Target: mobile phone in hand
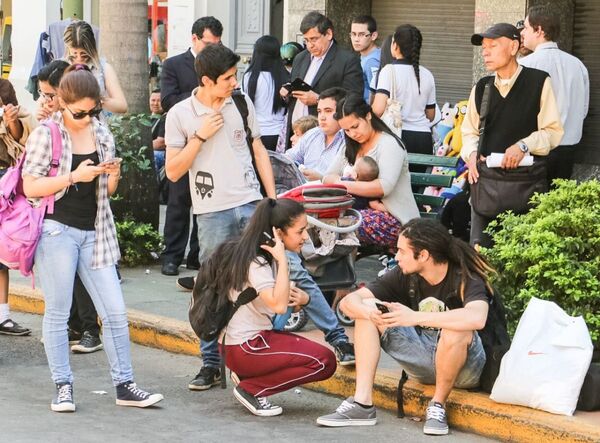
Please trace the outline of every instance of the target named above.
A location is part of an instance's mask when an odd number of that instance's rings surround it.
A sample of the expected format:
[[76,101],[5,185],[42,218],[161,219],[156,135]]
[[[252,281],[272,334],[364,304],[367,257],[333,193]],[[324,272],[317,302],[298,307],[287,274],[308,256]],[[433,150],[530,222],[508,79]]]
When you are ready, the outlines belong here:
[[378,302],[375,302],[375,304],[378,310],[383,314],[388,313],[390,312],[388,307]]
[[116,157],[102,162],[97,165],[98,166],[102,167],[109,166],[114,164],[118,164],[122,162],[122,158]]
[[292,86],[290,82],[286,82],[288,83],[285,83],[281,86],[289,92],[292,92]]
[[264,232],[262,233],[263,237],[263,241],[262,244],[263,244],[270,247],[274,247],[276,243],[272,236],[267,233],[268,232]]

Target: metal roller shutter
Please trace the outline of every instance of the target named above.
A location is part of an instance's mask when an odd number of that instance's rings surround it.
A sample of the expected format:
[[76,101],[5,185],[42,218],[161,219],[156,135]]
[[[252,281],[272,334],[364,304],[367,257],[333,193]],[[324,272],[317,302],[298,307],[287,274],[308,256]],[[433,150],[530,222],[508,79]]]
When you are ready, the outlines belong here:
[[590,79],[590,104],[588,114],[584,124],[583,138],[581,142],[582,147],[579,158],[579,162],[589,164],[600,164],[600,0],[578,0],[575,3],[574,36],[573,54],[581,60],[587,67]]
[[438,104],[448,101],[454,103],[468,98],[473,82],[473,47],[470,42],[470,38],[474,31],[475,0],[430,0],[418,2],[403,0],[372,0],[372,15],[377,21],[381,41],[399,25],[409,23],[419,28],[423,36],[423,44],[420,63],[432,71],[436,84]]

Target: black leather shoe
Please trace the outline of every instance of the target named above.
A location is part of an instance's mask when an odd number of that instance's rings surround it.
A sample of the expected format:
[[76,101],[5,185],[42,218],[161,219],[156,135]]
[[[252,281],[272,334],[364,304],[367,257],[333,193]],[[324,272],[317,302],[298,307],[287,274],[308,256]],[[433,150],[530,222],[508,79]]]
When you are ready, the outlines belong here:
[[176,264],[172,263],[164,263],[161,268],[161,273],[164,275],[171,276],[175,276],[179,274],[178,266]]

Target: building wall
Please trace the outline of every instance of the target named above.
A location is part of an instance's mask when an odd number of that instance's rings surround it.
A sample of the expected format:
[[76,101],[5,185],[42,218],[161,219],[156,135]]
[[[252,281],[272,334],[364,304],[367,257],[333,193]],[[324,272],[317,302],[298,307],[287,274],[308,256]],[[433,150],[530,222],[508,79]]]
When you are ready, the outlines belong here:
[[[495,23],[502,22],[506,22],[514,24],[518,21],[524,18],[526,10],[526,0],[476,0],[475,13],[474,33],[482,32]],[[481,51],[480,47],[474,47],[473,68],[473,82],[475,83],[482,77],[489,74],[486,71],[481,55]]]
[[285,0],[284,5],[284,19],[283,40],[284,42],[295,41],[302,44],[302,35],[300,31],[300,24],[304,16],[309,12],[315,10],[325,14],[326,12],[327,0]]
[[12,67],[9,79],[15,88],[19,102],[22,106],[31,111],[35,110],[36,106],[31,94],[24,89],[27,83],[37,48],[39,35],[47,29],[49,24],[60,19],[60,0],[19,0],[12,3],[13,28],[12,33]]

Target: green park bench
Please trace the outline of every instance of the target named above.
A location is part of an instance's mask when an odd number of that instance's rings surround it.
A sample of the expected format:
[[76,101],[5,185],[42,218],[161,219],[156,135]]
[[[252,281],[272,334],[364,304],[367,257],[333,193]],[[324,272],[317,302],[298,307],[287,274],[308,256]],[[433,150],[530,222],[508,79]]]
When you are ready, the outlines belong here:
[[[416,202],[419,207],[421,217],[428,218],[436,218],[439,212],[443,207],[446,199],[443,197],[422,194],[427,186],[446,187],[451,187],[454,177],[447,175],[440,175],[431,173],[434,167],[446,167],[453,168],[457,166],[459,159],[458,157],[445,157],[423,154],[417,154],[409,153],[408,156],[409,165],[427,166],[427,172],[421,173],[411,172],[411,184],[414,190],[413,194]],[[429,206],[430,211],[425,211],[424,206]]]

